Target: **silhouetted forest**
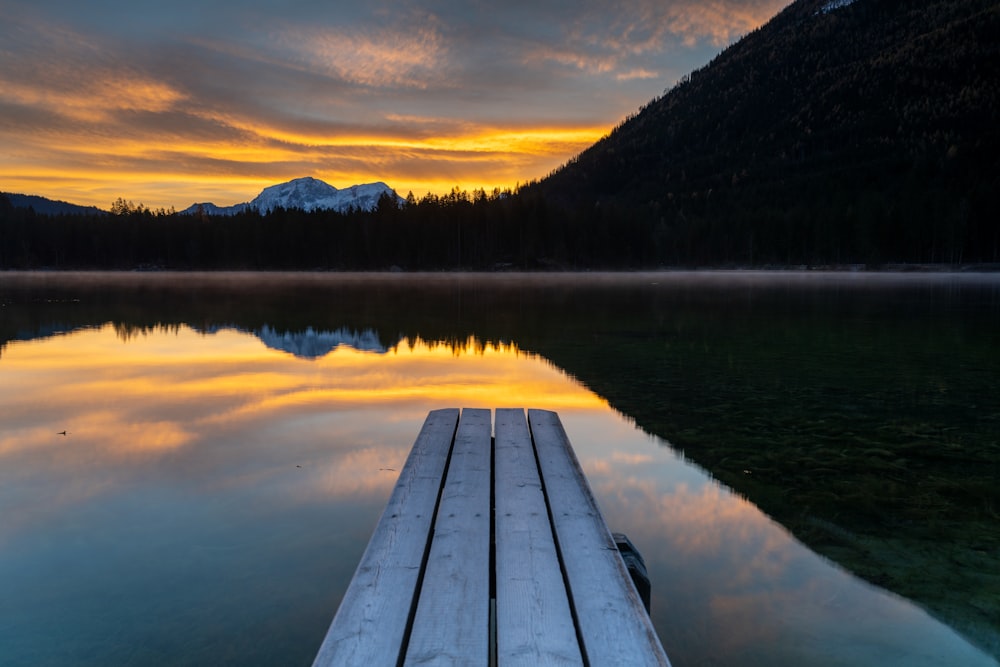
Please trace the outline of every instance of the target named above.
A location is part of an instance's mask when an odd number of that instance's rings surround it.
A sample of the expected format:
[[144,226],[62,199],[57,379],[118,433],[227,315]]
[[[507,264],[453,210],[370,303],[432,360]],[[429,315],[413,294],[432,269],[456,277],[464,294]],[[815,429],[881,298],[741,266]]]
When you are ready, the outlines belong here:
[[659,260],[667,264],[718,263],[996,262],[1000,255],[1000,26],[1000,4],[994,0],[935,0],[902,3],[890,0],[860,0],[832,10],[824,0],[800,0],[696,71],[532,190],[581,219],[641,219]]
[[799,0],[620,124],[608,136],[546,178],[510,192],[452,192],[444,196],[412,197],[401,207],[386,197],[374,211],[314,212],[283,210],[215,218],[154,211],[119,200],[110,215],[41,215],[0,198],[0,268],[328,269],[363,270],[653,268],[658,267],[1000,262],[1000,3],[996,0],[932,0],[908,3],[862,0],[834,8],[822,0]]

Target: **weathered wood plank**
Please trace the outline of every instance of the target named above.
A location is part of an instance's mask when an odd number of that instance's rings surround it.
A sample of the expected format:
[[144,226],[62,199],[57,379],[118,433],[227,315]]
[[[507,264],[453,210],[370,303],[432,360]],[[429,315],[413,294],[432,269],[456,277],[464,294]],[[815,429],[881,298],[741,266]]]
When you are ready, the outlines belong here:
[[431,532],[431,523],[441,488],[441,482],[459,417],[457,408],[431,411],[424,423],[388,502],[314,662],[314,667],[353,665],[397,665],[411,610],[411,601],[415,593]]
[[405,661],[405,665],[488,665],[489,659],[490,542],[491,410],[465,409],[462,413],[440,502],[431,546]]
[[528,416],[557,541],[587,661],[593,665],[670,665],[667,657],[618,552],[556,412],[529,409]]
[[496,438],[494,471],[495,477],[497,662],[501,666],[582,665],[582,659],[554,541],[531,440],[523,409],[497,409],[495,421]]

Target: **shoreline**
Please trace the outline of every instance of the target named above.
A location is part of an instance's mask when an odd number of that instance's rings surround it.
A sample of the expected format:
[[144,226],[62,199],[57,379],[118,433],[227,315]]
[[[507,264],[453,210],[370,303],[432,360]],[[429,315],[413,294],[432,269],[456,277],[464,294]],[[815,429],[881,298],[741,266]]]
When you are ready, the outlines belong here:
[[221,275],[229,274],[360,275],[427,276],[452,275],[486,276],[491,275],[621,275],[734,274],[763,275],[767,274],[844,275],[900,275],[919,274],[948,275],[991,274],[1000,273],[1000,263],[949,264],[945,263],[907,263],[823,264],[801,264],[746,266],[742,265],[634,267],[608,268],[549,266],[528,269],[510,266],[477,269],[465,267],[408,270],[397,266],[364,270],[345,270],[321,267],[288,269],[244,268],[172,268],[156,266],[140,266],[129,268],[97,267],[76,267],[0,268],[0,274],[77,274],[188,274]]

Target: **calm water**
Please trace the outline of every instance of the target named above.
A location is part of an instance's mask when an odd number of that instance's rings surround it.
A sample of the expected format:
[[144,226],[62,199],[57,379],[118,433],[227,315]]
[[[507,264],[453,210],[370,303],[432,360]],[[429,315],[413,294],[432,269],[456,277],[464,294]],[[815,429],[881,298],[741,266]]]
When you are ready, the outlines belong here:
[[[868,321],[897,316],[899,303],[951,315],[973,346],[996,330],[1000,283],[991,277],[879,277],[874,293],[853,277],[664,274],[626,277],[188,276],[0,276],[0,665],[309,665],[428,410],[443,407],[537,407],[558,410],[611,528],[628,534],[644,554],[653,584],[653,620],[674,665],[997,665],[996,660],[915,603],[864,582],[810,550],[750,501],[734,493],[671,446],[672,434],[649,435],[579,379],[598,385],[598,362],[621,365],[609,382],[631,386],[626,345],[653,335],[657,347],[684,343],[663,331],[704,326],[698,312],[724,328],[727,315],[758,313],[782,335],[792,318],[831,333],[846,311]],[[781,295],[781,318],[770,311],[774,291]],[[562,369],[548,359],[559,357],[581,361]],[[973,303],[976,319],[960,313]]]

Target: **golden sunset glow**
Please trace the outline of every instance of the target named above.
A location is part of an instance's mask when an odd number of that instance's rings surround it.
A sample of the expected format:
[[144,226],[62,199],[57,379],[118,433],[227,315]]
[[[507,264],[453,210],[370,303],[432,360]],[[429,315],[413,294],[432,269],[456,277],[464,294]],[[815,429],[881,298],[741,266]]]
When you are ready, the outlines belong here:
[[[88,433],[114,433],[93,445],[108,455],[162,452],[195,443],[205,431],[223,429],[235,422],[280,420],[290,414],[318,410],[389,409],[416,419],[428,407],[544,406],[557,411],[605,409],[607,403],[545,362],[520,352],[515,345],[498,346],[471,339],[460,347],[405,339],[383,354],[340,347],[317,360],[299,359],[288,353],[267,348],[255,337],[231,330],[206,335],[187,328],[142,334],[124,341],[110,324],[103,328],[40,341],[12,344],[5,352],[0,371],[0,397],[17,412],[30,413],[40,409],[34,403],[44,396],[46,412],[57,413],[78,440]],[[35,426],[3,431],[0,453],[10,454],[51,434]],[[93,409],[93,396],[103,397],[99,408]],[[170,417],[182,409],[185,419]]]
[[539,3],[505,9],[502,21],[461,4],[395,7],[246,7],[225,2],[208,5],[181,0],[168,6],[136,6],[127,10],[103,1],[84,6],[58,0],[41,4],[12,0],[0,25],[0,190],[107,208],[118,196],[156,208],[184,208],[197,201],[228,205],[252,200],[264,187],[303,176],[315,176],[339,188],[382,180],[402,195],[510,187],[543,177],[606,134],[611,128],[736,38],[764,22],[782,6],[782,0],[719,0],[714,2],[630,0],[612,5]]
[[[7,417],[0,432],[0,465],[14,465],[21,457],[42,455],[57,462],[67,480],[61,492],[18,521],[114,492],[133,468],[182,456],[197,456],[200,449],[228,442],[236,432],[255,434],[232,445],[268,451],[276,440],[306,442],[308,454],[297,454],[310,472],[296,487],[297,498],[381,497],[389,493],[427,410],[446,407],[542,406],[569,414],[607,409],[607,403],[544,361],[520,352],[516,346],[488,344],[473,338],[458,346],[405,339],[384,352],[368,352],[341,345],[318,359],[300,359],[285,351],[269,348],[254,335],[230,330],[207,334],[185,327],[134,332],[111,326],[7,345],[0,361],[0,402]],[[226,484],[265,485],[286,466],[243,473]],[[372,440],[372,425],[381,433],[394,433],[392,441]]]
[[[66,143],[66,137],[56,137],[45,149],[62,156],[61,166],[38,166],[26,174],[22,165],[0,163],[0,179],[10,191],[36,192],[40,181],[81,192],[73,202],[101,207],[125,193],[146,191],[140,196],[128,194],[149,206],[173,206],[162,198],[179,189],[191,193],[192,202],[178,203],[178,208],[197,201],[209,200],[225,205],[247,201],[266,186],[299,173],[322,174],[324,181],[345,185],[366,182],[376,177],[369,169],[403,159],[411,164],[398,166],[392,186],[403,196],[412,191],[418,198],[427,193],[445,193],[456,187],[469,191],[490,183],[503,188],[526,181],[525,174],[544,175],[603,136],[608,128],[481,128],[469,127],[469,134],[415,138],[386,135],[331,136],[307,135],[274,128],[246,129],[246,142],[230,143],[211,141],[197,143],[181,140],[120,137],[108,137],[100,143]],[[226,173],[188,173],[189,156],[197,156],[196,161],[217,163]],[[326,165],[333,160],[361,163],[360,154],[365,154],[364,165],[330,174]],[[272,165],[294,163],[296,168],[282,175],[270,176]],[[134,160],[152,165],[149,171],[128,168]],[[446,166],[461,161],[461,170]],[[100,108],[86,113],[102,114]],[[444,171],[434,169],[445,164]]]

